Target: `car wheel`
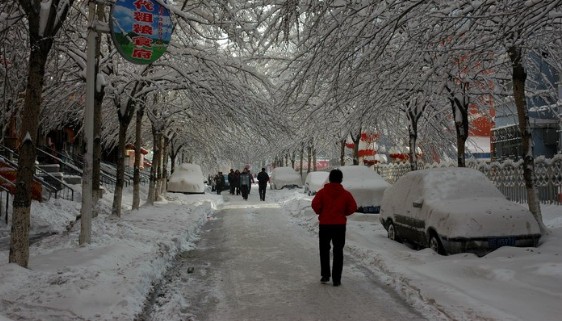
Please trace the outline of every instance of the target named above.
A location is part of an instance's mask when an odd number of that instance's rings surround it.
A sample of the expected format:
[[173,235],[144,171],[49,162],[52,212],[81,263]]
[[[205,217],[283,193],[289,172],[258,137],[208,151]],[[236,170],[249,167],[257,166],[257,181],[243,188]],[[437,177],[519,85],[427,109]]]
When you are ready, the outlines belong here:
[[432,250],[441,255],[446,255],[446,253],[441,242],[439,238],[435,232],[431,232],[429,242],[429,246]]
[[396,229],[392,221],[390,221],[388,225],[387,233],[387,237],[392,240],[395,241],[400,242],[400,239],[397,234]]

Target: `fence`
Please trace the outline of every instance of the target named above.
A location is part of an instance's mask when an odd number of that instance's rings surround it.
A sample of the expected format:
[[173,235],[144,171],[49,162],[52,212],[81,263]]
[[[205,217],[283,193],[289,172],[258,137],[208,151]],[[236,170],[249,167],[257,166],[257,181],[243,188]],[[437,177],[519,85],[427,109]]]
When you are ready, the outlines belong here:
[[[484,173],[507,198],[513,201],[521,203],[527,202],[527,194],[525,184],[523,177],[523,160],[515,162],[510,160],[503,161],[502,163],[496,162],[488,163],[469,160],[466,162],[467,167],[476,169]],[[541,203],[562,205],[562,154],[557,154],[551,159],[547,159],[543,157],[537,157],[535,160],[535,167],[533,180],[538,192]],[[409,163],[391,163],[393,164],[375,165],[373,169],[390,183],[394,183],[397,179],[411,170]],[[419,161],[417,169],[423,169],[443,167],[457,167],[456,162],[426,164]]]

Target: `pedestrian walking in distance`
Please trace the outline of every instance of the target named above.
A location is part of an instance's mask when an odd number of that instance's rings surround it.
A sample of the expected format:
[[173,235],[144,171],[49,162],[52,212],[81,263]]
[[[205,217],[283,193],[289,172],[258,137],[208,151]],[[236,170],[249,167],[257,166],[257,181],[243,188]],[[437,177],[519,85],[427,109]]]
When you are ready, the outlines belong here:
[[[311,203],[312,208],[318,216],[319,222],[319,243],[321,274],[321,283],[328,283],[332,276],[333,286],[340,286],[343,266],[343,249],[345,244],[345,240],[347,217],[357,211],[357,204],[350,192],[344,189],[341,183],[343,179],[343,173],[337,169],[333,169],[329,175],[329,182],[321,189],[316,194]],[[330,270],[330,252],[331,244],[333,247],[333,259],[332,270]]]
[[260,173],[258,173],[257,177],[258,183],[260,200],[265,202],[265,197],[267,186],[268,180],[269,182],[269,177],[265,170],[265,168],[262,168]]
[[230,171],[228,175],[229,187],[229,191],[230,195],[234,195],[235,193],[235,187],[236,189],[235,182],[235,173],[233,169],[230,169]]
[[240,188],[242,195],[243,199],[246,200],[248,199],[248,196],[251,179],[250,180],[250,175],[247,168],[244,168],[242,173],[240,175]]

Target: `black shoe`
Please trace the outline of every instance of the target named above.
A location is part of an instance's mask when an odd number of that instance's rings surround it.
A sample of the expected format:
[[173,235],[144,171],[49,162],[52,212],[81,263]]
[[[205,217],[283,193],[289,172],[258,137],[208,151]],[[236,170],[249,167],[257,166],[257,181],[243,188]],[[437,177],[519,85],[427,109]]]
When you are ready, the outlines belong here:
[[328,283],[330,278],[328,277],[322,277],[320,281],[323,285],[324,284]]
[[341,282],[339,281],[333,281],[333,286],[336,287],[341,285]]

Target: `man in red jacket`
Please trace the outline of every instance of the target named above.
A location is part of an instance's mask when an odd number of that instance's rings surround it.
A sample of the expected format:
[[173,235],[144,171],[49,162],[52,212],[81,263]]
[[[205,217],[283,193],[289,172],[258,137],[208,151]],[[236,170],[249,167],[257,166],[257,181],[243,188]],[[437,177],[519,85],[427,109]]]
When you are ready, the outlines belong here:
[[[318,191],[312,201],[311,207],[318,216],[319,222],[319,243],[321,270],[321,283],[327,283],[332,275],[333,282],[333,286],[337,286],[341,285],[341,277],[343,266],[343,250],[345,243],[345,239],[347,216],[353,214],[357,209],[357,204],[350,192],[344,189],[341,184],[343,177],[342,171],[335,169],[329,173],[329,183],[325,184],[323,188]],[[330,242],[333,246],[333,262],[332,273],[330,273]]]

